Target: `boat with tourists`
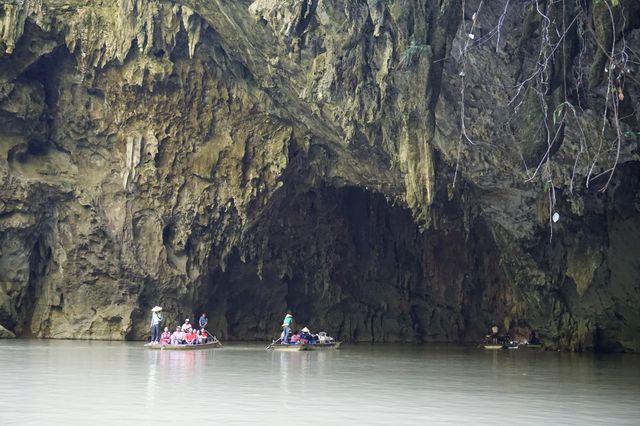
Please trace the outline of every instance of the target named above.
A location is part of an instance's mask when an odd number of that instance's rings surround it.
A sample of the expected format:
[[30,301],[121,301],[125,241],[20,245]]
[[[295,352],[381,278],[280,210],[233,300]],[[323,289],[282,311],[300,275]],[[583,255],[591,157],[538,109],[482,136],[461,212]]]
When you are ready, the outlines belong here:
[[223,347],[217,337],[207,330],[208,320],[204,312],[198,322],[198,328],[194,327],[187,317],[182,326],[178,325],[173,333],[170,332],[168,327],[164,327],[164,332],[160,333],[160,325],[164,321],[163,308],[158,305],[151,309],[152,313],[152,317],[150,326],[151,330],[151,341],[145,345],[147,348],[155,350],[180,350],[185,351],[209,349],[221,348]]
[[266,349],[268,350],[283,351],[305,351],[330,350],[339,349],[341,345],[341,342],[336,342],[334,338],[330,336],[328,336],[326,332],[322,331],[316,334],[312,334],[306,326],[298,333],[292,335],[290,339],[286,338],[284,332],[278,339],[273,341]]
[[518,349],[520,345],[517,341],[510,339],[508,335],[505,335],[497,338],[487,335],[485,338],[484,342],[479,345],[478,346],[488,350],[511,349]]
[[502,343],[485,343],[481,346],[485,348],[484,349],[492,350],[505,349],[518,349],[519,347],[518,343],[516,342],[506,342]]
[[521,346],[516,342],[506,342],[504,343],[483,343],[482,346],[483,348],[492,350],[499,349],[517,349]]
[[518,340],[512,340],[509,334],[499,335],[499,328],[494,321],[492,325],[489,332],[485,336],[483,342],[477,346],[488,350],[509,349],[518,349],[519,345]]
[[526,344],[522,344],[519,346],[523,348],[534,349],[542,349],[543,345],[540,343],[535,344],[529,343],[524,343]]
[[333,341],[332,342],[316,343],[305,342],[289,343],[275,342],[268,346],[266,350],[283,351],[293,352],[298,351],[305,351],[328,350],[332,350],[339,349],[342,343]]
[[148,349],[157,350],[179,350],[186,351],[195,350],[212,349],[221,348],[224,346],[215,338],[209,342],[194,344],[171,344],[153,343],[149,343],[145,345]]
[[493,350],[503,349],[503,345],[502,344],[498,344],[486,343],[481,345],[484,349]]
[[532,330],[526,342],[523,346],[524,346],[531,349],[541,349],[543,345],[541,340],[536,330]]

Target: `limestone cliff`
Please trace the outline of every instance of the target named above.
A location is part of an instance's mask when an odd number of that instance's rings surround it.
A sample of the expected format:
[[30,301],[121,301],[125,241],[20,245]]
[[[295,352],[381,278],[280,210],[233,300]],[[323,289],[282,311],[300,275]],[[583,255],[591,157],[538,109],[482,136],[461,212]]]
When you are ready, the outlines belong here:
[[489,2],[477,0],[181,0],[5,0],[0,7],[0,323],[4,334],[53,338],[142,339],[148,332],[149,308],[161,303],[171,324],[206,310],[214,330],[224,339],[271,339],[286,308],[293,309],[297,322],[351,341],[478,341],[493,320],[517,334],[537,329],[549,346],[575,350],[640,350],[640,203],[639,120],[640,5],[632,0]]

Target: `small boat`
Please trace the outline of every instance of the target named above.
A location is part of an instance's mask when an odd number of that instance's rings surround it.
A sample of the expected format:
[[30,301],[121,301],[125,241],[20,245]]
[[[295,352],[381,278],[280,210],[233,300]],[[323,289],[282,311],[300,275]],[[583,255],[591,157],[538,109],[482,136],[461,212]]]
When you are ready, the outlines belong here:
[[503,349],[503,345],[501,344],[483,344],[484,349],[495,350],[499,349]]
[[198,344],[188,344],[170,345],[172,344],[165,345],[157,343],[149,343],[144,345],[149,349],[156,350],[174,350],[183,351],[198,350],[209,349],[222,348],[222,345],[217,339],[206,343]]
[[[267,350],[288,351],[305,351],[328,350],[339,349],[341,345],[341,342],[337,342],[333,337],[327,335],[327,333],[323,331],[318,332],[317,334],[311,335],[308,328],[304,327],[301,331],[301,334],[292,336],[292,341],[285,343],[281,342],[282,337],[274,341],[266,348]],[[307,337],[305,337],[302,333],[306,333]],[[299,338],[299,340],[294,339]]]
[[268,346],[266,350],[285,351],[305,351],[328,350],[332,350],[339,349],[342,342],[328,342],[326,343],[289,343],[291,344],[283,343],[274,343]]
[[519,346],[517,342],[506,342],[502,343],[485,343],[480,345],[486,349],[491,350],[506,349],[510,349],[510,350],[519,348]]
[[537,349],[542,348],[542,344],[541,343],[539,344],[527,344],[521,345],[526,348]]

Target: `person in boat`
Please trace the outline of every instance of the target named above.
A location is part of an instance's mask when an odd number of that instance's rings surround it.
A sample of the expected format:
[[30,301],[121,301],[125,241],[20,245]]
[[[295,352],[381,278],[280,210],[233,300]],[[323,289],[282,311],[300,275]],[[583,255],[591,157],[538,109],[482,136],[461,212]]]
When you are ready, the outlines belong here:
[[202,329],[206,329],[208,325],[208,319],[205,313],[202,313],[201,317],[199,319],[199,328]]
[[197,335],[194,330],[195,329],[190,329],[185,335],[184,337],[185,343],[190,345],[195,344],[197,336]]
[[535,330],[532,330],[528,339],[528,343],[531,345],[539,345],[542,343],[541,342],[537,333]]
[[300,339],[301,343],[310,343],[312,339],[310,332],[310,330],[306,327],[304,327],[300,332]]
[[162,311],[162,307],[156,306],[152,309],[151,324],[150,322],[151,334],[151,343],[154,344],[159,343],[161,326],[163,319]]
[[174,345],[182,344],[184,340],[184,333],[179,325],[177,327],[176,325],[176,330],[172,333],[171,338],[171,344]]
[[209,336],[209,335],[205,328],[202,328],[199,335],[200,343],[207,343]]
[[282,323],[282,327],[284,332],[284,336],[282,340],[282,343],[288,343],[289,339],[289,337],[293,323],[293,316],[291,312],[289,310],[285,316]]
[[182,326],[182,331],[186,333],[187,332],[189,332],[192,328],[192,324],[191,326],[189,318],[186,318],[184,323]]
[[170,344],[171,336],[171,334],[168,327],[166,327],[165,326],[164,331],[161,335],[160,342],[162,345],[166,345]]
[[498,327],[494,322],[490,330],[489,334],[487,336],[488,340],[493,344],[498,344],[499,342],[499,329]]

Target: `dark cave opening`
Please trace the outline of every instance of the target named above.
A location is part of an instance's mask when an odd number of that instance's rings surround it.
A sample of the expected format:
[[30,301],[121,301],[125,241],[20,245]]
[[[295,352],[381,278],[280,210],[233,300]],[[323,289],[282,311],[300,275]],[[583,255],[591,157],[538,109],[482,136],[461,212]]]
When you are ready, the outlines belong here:
[[442,229],[421,232],[408,209],[389,203],[383,195],[355,187],[320,186],[285,197],[252,227],[241,245],[227,260],[226,269],[215,268],[207,280],[202,309],[210,313],[211,323],[218,335],[226,339],[270,340],[277,337],[282,318],[288,309],[294,313],[297,329],[307,326],[316,331],[323,330],[345,341],[395,342],[460,341],[481,333],[489,319],[484,317],[482,304],[498,305],[502,302],[490,294],[501,286],[492,287],[474,277],[473,269],[495,270],[494,263],[474,259],[468,254],[487,241],[486,231],[479,223],[467,236],[455,223]]

